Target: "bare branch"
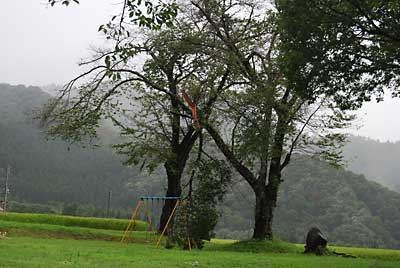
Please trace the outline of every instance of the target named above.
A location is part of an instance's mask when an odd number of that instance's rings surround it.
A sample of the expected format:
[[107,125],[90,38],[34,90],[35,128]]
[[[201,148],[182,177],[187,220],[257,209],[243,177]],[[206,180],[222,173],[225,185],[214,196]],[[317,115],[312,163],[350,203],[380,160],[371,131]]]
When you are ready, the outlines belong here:
[[313,117],[319,110],[322,107],[323,103],[322,101],[318,106],[310,115],[305,122],[297,135],[293,141],[289,151],[286,155],[283,163],[281,164],[280,169],[281,170],[283,170],[289,163],[294,149],[299,139],[303,133],[305,129],[306,128]]

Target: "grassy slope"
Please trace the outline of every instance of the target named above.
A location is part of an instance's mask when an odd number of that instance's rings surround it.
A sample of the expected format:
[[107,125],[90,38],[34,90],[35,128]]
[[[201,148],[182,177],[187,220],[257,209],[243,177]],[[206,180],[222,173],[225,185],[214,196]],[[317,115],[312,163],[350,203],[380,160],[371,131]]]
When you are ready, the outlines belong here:
[[[61,216],[63,215],[44,214],[16,213],[7,213],[0,213],[0,232],[7,232],[9,236],[29,236],[53,238],[93,239],[100,240],[120,240],[130,220],[110,219],[83,217]],[[136,221],[134,230],[136,230],[135,235],[139,240],[143,240],[147,235],[144,231],[146,227],[144,222]]]
[[[118,219],[102,218],[84,217],[68,216],[52,214],[44,214],[22,213],[18,213],[8,212],[6,213],[0,213],[0,221],[6,221],[17,222],[30,223],[47,224],[63,226],[69,226],[84,227],[96,229],[125,230],[130,220]],[[145,225],[142,221],[137,221],[135,225],[135,230],[145,230]]]
[[[192,267],[269,267],[277,268],[294,267],[355,268],[359,267],[382,268],[400,268],[400,251],[392,250],[334,247],[336,251],[346,253],[360,257],[356,259],[350,259],[338,257],[319,257],[300,254],[304,245],[296,245],[277,240],[272,242],[241,242],[225,240],[215,240],[211,243],[207,243],[203,251],[197,251],[187,252],[176,249],[172,250],[158,249],[151,243],[124,244],[113,242],[75,239],[89,239],[118,240],[123,231],[115,230],[97,229],[75,226],[66,226],[42,223],[6,221],[3,218],[0,222],[0,231],[8,231],[7,237],[0,239],[0,267],[14,268],[53,267],[74,267],[78,268],[91,267]],[[146,236],[145,232],[134,232],[134,236],[138,242],[143,240]],[[23,215],[18,219],[24,219]]]

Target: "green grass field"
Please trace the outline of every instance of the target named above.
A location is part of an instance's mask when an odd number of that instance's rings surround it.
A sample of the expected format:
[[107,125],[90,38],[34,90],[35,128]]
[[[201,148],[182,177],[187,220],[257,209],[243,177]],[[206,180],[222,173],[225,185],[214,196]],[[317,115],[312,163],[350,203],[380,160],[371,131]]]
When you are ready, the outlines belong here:
[[[74,268],[95,267],[101,268],[112,267],[206,267],[257,267],[286,268],[290,267],[319,268],[400,268],[400,251],[394,250],[352,248],[346,247],[334,247],[336,251],[358,256],[356,259],[339,257],[320,257],[301,254],[303,245],[296,245],[277,240],[272,242],[259,242],[249,241],[241,242],[230,240],[215,240],[206,244],[204,250],[183,251],[179,249],[172,249],[158,248],[152,243],[143,243],[146,233],[142,231],[136,231],[133,235],[137,243],[122,244],[117,241],[121,236],[122,230],[99,229],[76,226],[66,226],[54,224],[45,221],[37,222],[16,221],[4,220],[0,218],[0,232],[7,232],[6,237],[0,237],[0,267],[15,268],[76,267]],[[29,218],[29,213],[24,215]],[[100,222],[103,219],[95,219]],[[24,218],[23,214],[18,216]]]

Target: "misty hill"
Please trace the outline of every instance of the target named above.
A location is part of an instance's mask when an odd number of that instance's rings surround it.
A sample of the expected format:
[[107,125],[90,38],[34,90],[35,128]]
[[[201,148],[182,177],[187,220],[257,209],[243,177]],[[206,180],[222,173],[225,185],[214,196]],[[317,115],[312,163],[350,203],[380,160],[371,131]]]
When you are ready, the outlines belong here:
[[[329,243],[368,247],[383,247],[400,248],[400,242],[400,194],[390,190],[374,182],[366,180],[364,176],[355,174],[343,169],[337,169],[322,161],[301,158],[292,162],[284,173],[282,186],[274,221],[274,229],[278,237],[291,242],[304,243],[306,231],[314,226],[318,226],[328,238]],[[231,190],[226,199],[226,206],[222,207],[223,215],[219,224],[217,232],[222,237],[232,237],[232,235],[243,238],[247,237],[251,234],[252,222],[252,208],[253,200],[251,191],[245,183],[237,183]]]
[[[134,168],[127,168],[121,164],[122,158],[112,153],[111,148],[85,149],[60,141],[46,141],[45,136],[32,119],[32,110],[45,102],[50,97],[36,87],[12,86],[0,83],[0,167],[4,168],[9,164],[12,168],[10,199],[22,202],[47,204],[74,203],[78,206],[89,204],[105,208],[108,190],[112,190],[112,207],[117,208],[124,208],[129,211],[140,196],[149,194],[164,195],[165,177],[161,171],[150,176],[141,174]],[[297,158],[284,173],[284,182],[281,189],[274,227],[276,234],[283,239],[294,242],[304,242],[304,236],[309,227],[316,225],[325,233],[331,243],[375,247],[400,248],[400,194],[389,190],[374,182],[368,181],[363,176],[341,169],[336,169],[321,161]],[[251,234],[253,214],[253,194],[246,184],[237,177],[228,194],[224,203],[220,208],[222,215],[216,231],[219,237],[248,238]],[[5,180],[0,179],[0,196]]]
[[349,142],[344,149],[344,155],[347,160],[349,169],[354,172],[360,174],[364,174],[369,180],[373,180],[400,192],[400,167],[399,163],[400,149],[400,142],[381,142],[363,137],[353,136],[349,138]]
[[130,192],[126,190],[128,182],[138,174],[137,170],[123,166],[119,157],[113,154],[110,148],[86,149],[60,141],[47,141],[43,131],[36,126],[32,116],[32,111],[47,101],[50,96],[36,87],[12,86],[0,83],[0,168],[5,168],[10,164],[12,171],[10,182],[11,200],[42,203],[49,202],[88,203],[104,207],[109,189],[113,191],[113,201],[120,206],[129,206],[131,199]]
[[[282,235],[292,240],[299,240],[303,227],[308,227],[315,224],[325,231],[330,240],[338,244],[356,245],[371,247],[400,247],[400,201],[400,194],[390,190],[374,182],[369,181],[362,175],[358,175],[342,169],[337,169],[321,161],[302,160],[294,163],[285,176],[286,180],[281,195],[281,202],[278,209],[277,221],[282,223],[279,228]],[[299,225],[292,226],[290,222],[295,222]]]

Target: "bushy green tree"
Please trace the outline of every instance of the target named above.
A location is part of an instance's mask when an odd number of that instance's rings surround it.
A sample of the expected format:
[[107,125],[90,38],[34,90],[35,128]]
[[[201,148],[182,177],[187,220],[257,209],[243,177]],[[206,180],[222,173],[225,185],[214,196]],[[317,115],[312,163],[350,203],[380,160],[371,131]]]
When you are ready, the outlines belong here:
[[192,178],[188,183],[190,184],[187,197],[180,208],[174,232],[175,238],[180,246],[186,249],[190,247],[199,249],[203,248],[204,240],[209,240],[215,235],[214,230],[219,218],[217,206],[223,199],[228,184],[231,183],[231,169],[222,161],[214,159],[196,161],[196,166]]

